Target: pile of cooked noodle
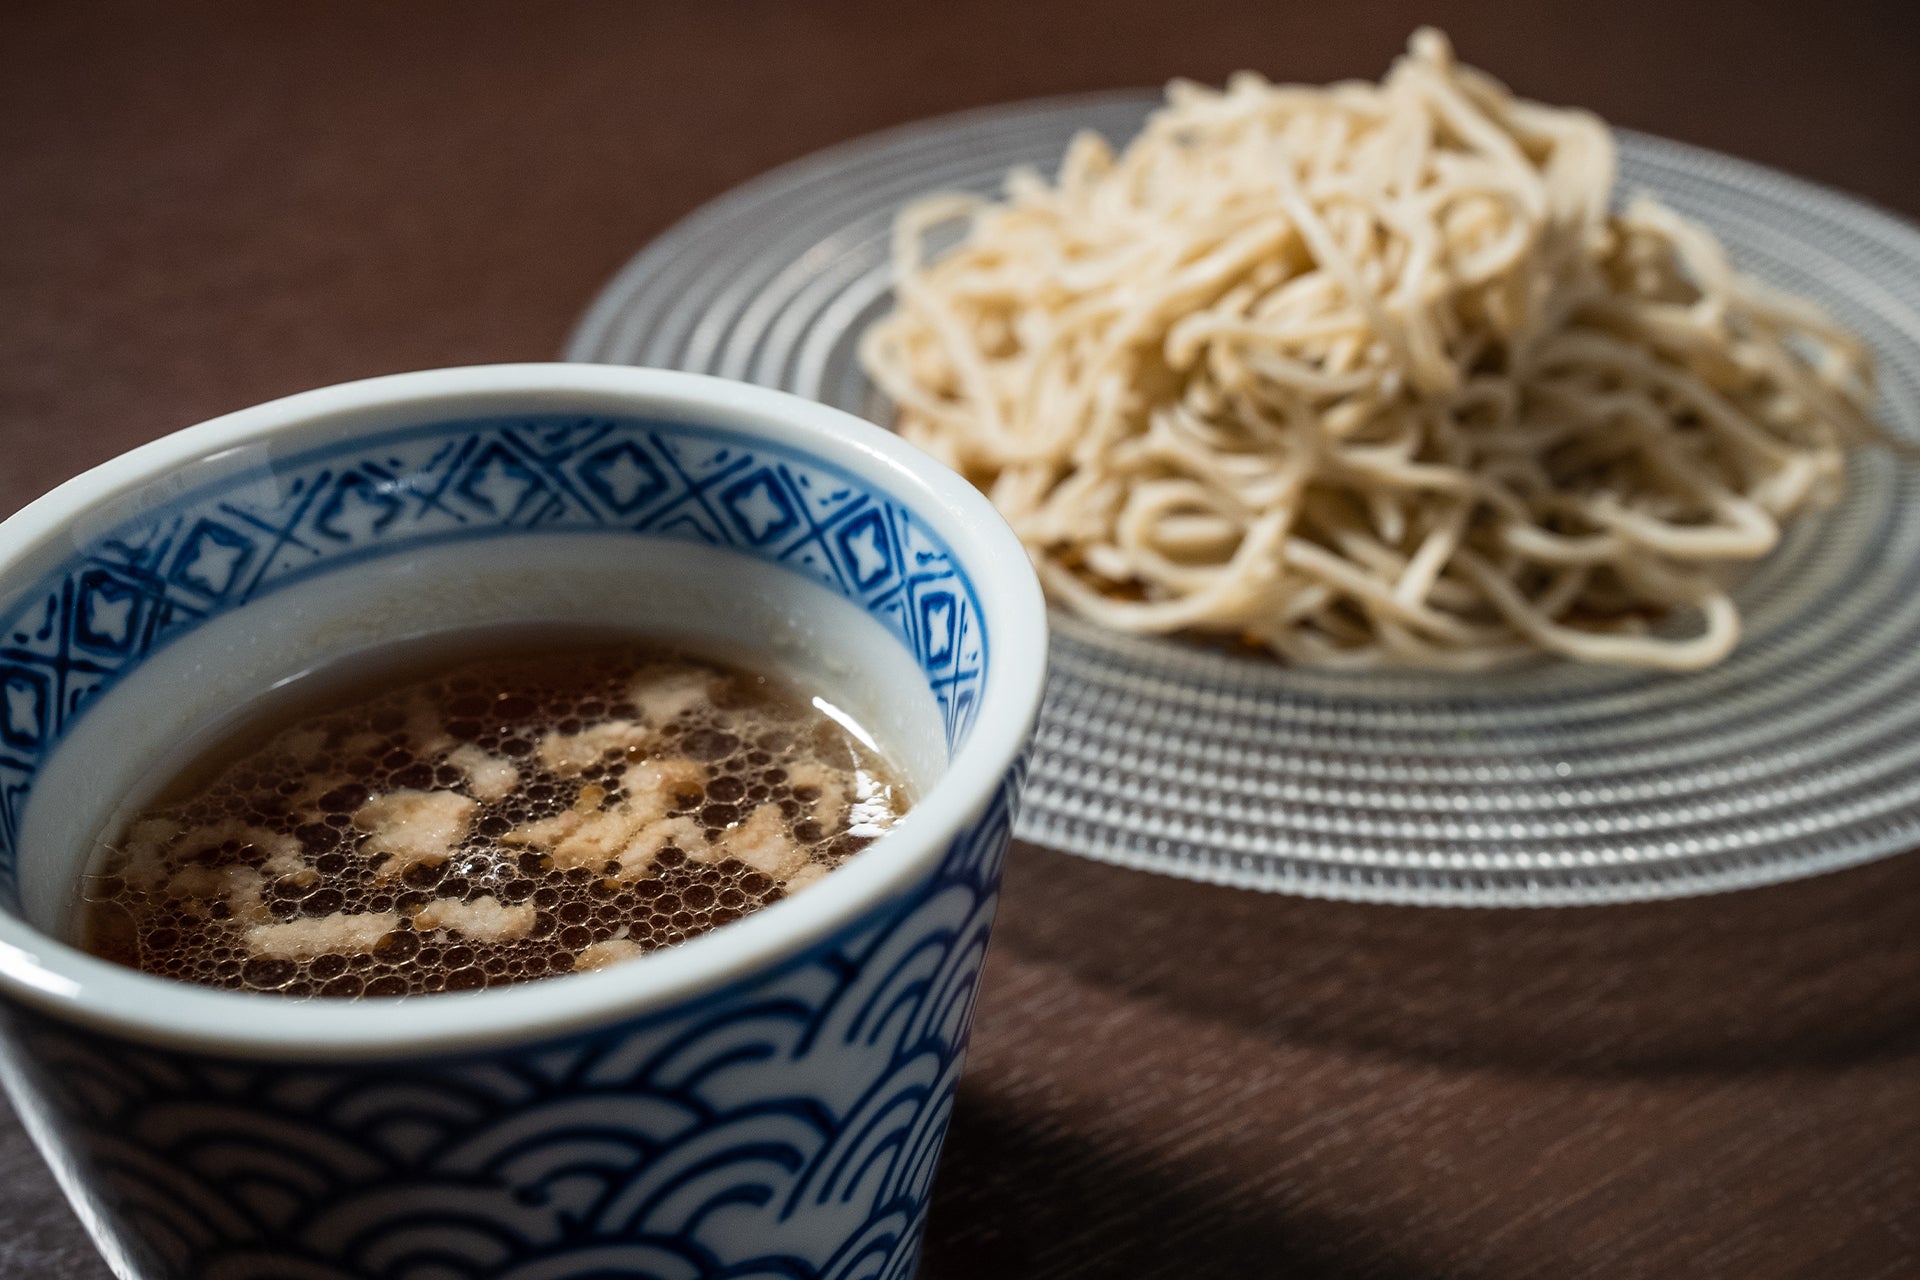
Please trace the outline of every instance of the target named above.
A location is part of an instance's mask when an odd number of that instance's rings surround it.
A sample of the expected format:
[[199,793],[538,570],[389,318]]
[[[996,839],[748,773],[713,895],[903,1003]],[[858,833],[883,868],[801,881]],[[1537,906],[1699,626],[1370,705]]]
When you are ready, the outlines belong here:
[[[863,336],[862,362],[897,408],[900,430],[982,487],[1028,545],[1052,597],[1086,617],[1126,631],[1226,633],[1306,664],[1478,668],[1540,650],[1601,662],[1693,669],[1721,659],[1737,640],[1740,620],[1717,571],[1773,548],[1785,518],[1838,490],[1844,445],[1875,438],[1867,353],[1812,305],[1734,274],[1712,234],[1645,197],[1611,214],[1615,142],[1597,117],[1517,99],[1489,77],[1457,64],[1443,35],[1423,29],[1383,82],[1295,88],[1237,75],[1223,92],[1181,82],[1119,157],[1096,135],[1075,138],[1052,185],[1030,170],[1009,174],[1005,202],[948,194],[910,205],[894,229],[896,308]],[[930,256],[928,239],[957,225],[959,244]],[[1680,636],[1655,632],[1657,621],[1689,618]]]

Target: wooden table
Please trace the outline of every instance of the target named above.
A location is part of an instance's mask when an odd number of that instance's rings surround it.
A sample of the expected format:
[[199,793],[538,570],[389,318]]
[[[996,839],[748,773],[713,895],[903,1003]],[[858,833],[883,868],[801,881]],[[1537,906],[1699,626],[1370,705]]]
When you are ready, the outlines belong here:
[[[770,166],[880,126],[993,101],[1259,68],[1283,79],[1376,76],[1417,20],[1447,25],[1464,55],[1539,97],[1587,104],[1620,123],[1747,155],[1920,215],[1920,24],[1908,4],[1873,0],[1287,6],[1219,1],[762,3],[11,6],[0,21],[0,513],[129,446],[226,410],[322,383],[418,367],[553,356],[583,305],[630,252],[704,201]],[[1299,901],[1183,884],[1021,846],[1014,852],[971,1061],[937,1191],[924,1273],[932,1277],[1899,1277],[1920,1275],[1920,857],[1774,889],[1645,907],[1539,912],[1419,911]],[[15,1123],[0,1107],[0,1276],[68,1280],[107,1274]]]

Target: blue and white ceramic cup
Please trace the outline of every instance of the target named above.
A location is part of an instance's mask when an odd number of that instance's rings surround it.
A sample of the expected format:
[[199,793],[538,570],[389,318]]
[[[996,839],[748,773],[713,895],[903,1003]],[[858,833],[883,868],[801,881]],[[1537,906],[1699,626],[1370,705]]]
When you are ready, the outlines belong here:
[[[118,1275],[203,1280],[583,1280],[587,1277],[908,1277],[964,1050],[1045,660],[1045,612],[1022,548],[987,504],[959,479],[882,430],[791,396],[685,374],[558,364],[452,370],[380,379],[300,395],[185,430],[87,473],[0,524],[0,1064],[14,1104]],[[224,713],[293,674],[403,639],[526,621],[631,625],[728,651],[755,650],[828,689],[890,744],[921,796],[897,830],[817,885],[748,918],[629,965],[493,991],[395,999],[297,1001],[176,984],[91,958],[66,942],[77,881],[110,814]]]

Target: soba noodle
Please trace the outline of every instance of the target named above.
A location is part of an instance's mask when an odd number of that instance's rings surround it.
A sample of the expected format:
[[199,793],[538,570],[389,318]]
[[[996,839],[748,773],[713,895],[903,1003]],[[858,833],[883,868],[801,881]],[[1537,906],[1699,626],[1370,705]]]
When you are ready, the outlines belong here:
[[[1303,663],[1477,669],[1541,649],[1583,660],[1682,669],[1715,663],[1736,643],[1740,622],[1720,570],[1770,551],[1786,518],[1838,491],[1844,446],[1878,438],[1865,349],[1811,305],[1735,274],[1712,234],[1643,196],[1611,214],[1615,142],[1594,115],[1522,101],[1485,75],[1457,64],[1443,36],[1423,29],[1382,83],[1292,88],[1242,73],[1220,92],[1180,81],[1122,155],[1090,133],[1072,141],[1053,185],[1029,170],[1009,174],[1004,202],[944,194],[908,206],[894,229],[895,309],[863,335],[862,362],[897,408],[900,430],[985,489],[1027,544],[1053,598],[1094,621],[1130,631],[1227,633]],[[959,230],[957,245],[930,255],[929,240]],[[1679,636],[1653,626],[1669,616],[1691,619]]]

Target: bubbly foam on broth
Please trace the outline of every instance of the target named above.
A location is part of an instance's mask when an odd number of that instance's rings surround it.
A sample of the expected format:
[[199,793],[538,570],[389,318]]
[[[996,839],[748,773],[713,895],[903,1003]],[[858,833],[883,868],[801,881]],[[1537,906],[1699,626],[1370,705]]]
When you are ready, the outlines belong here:
[[477,658],[414,680],[376,682],[266,733],[231,739],[128,823],[82,891],[81,945],[117,963],[204,985],[299,995],[393,995],[482,988],[612,965],[695,936],[803,889],[890,828],[907,806],[906,790],[875,752],[829,716],[769,677],[640,644],[580,644]]

